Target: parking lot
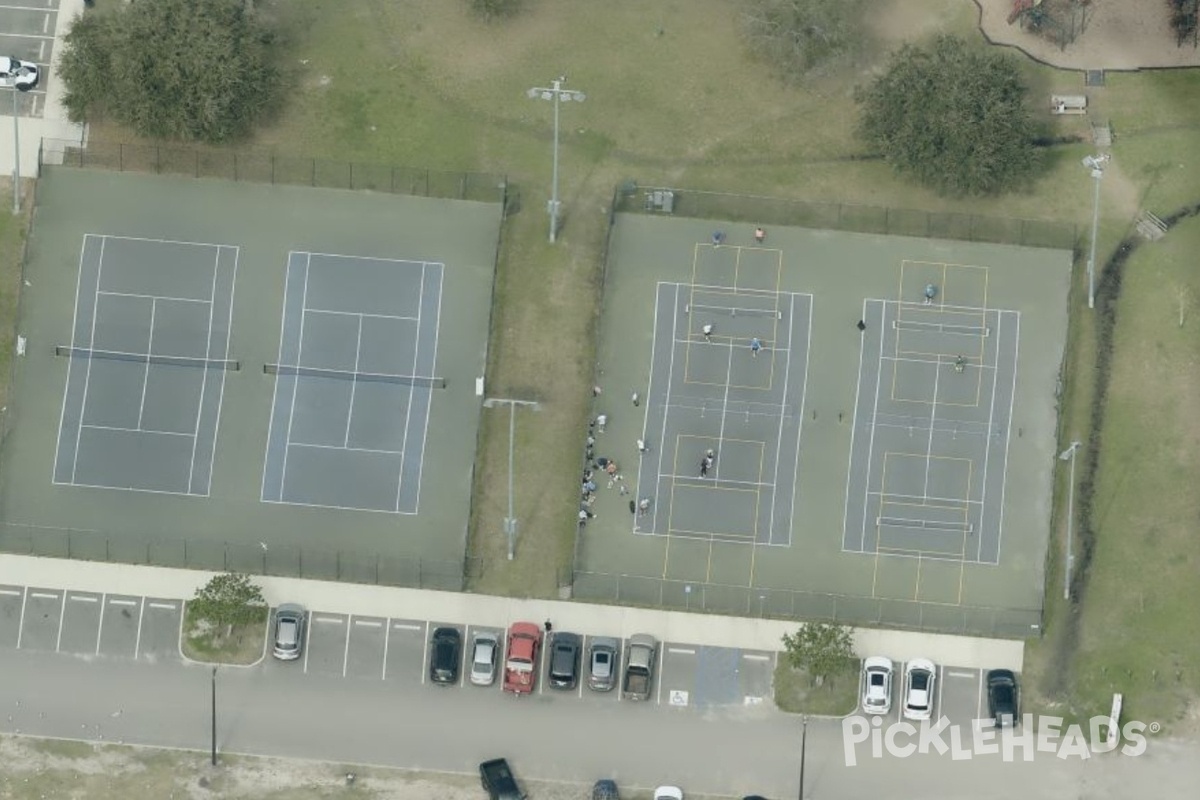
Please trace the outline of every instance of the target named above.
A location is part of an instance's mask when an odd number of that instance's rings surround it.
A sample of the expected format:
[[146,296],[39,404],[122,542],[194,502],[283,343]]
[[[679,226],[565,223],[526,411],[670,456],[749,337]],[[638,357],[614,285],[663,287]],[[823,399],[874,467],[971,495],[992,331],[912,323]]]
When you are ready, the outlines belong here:
[[[59,7],[59,0],[7,0],[0,8],[0,53],[22,60],[36,63],[41,71],[40,83],[36,89],[26,93],[17,93],[18,108],[21,116],[39,118],[43,116],[48,83],[53,80],[49,67],[52,58]],[[0,100],[0,113],[11,116],[11,98],[3,96]]]
[[[128,659],[181,665],[187,662],[180,650],[183,604],[179,599],[132,596],[0,584],[0,647],[58,653],[85,658]],[[436,627],[451,627],[460,631],[464,645],[457,689],[472,692],[501,692],[502,675],[488,688],[468,684],[470,644],[476,634],[489,631],[503,641],[502,629],[446,621],[358,616],[310,611],[305,655],[294,662],[281,662],[266,656],[253,667],[271,674],[283,673],[358,681],[380,681],[445,692],[446,688],[434,685],[428,678],[429,642]],[[673,643],[660,643],[652,705],[702,710],[722,706],[751,706],[769,702],[776,654]],[[600,693],[585,689],[583,679],[571,692],[550,689],[545,679],[547,666],[542,649],[536,695],[563,700],[603,703],[620,701],[620,691]],[[584,633],[581,672],[586,672],[586,653],[593,637]]]
[[[953,725],[969,729],[976,720],[988,718],[985,681],[986,669],[938,665],[934,690],[934,703],[930,720],[935,723],[942,715]],[[907,662],[895,661],[894,670],[891,710],[882,719],[884,725],[902,720]],[[860,682],[860,697],[863,689]]]

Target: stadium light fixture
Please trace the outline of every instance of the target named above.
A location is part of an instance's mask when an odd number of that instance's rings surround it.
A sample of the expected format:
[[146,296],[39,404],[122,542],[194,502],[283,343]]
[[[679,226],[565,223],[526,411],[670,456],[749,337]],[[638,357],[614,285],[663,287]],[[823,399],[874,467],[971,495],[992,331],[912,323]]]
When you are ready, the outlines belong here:
[[552,244],[556,242],[559,216],[558,181],[559,123],[559,103],[573,101],[582,102],[587,98],[584,93],[564,88],[565,76],[552,81],[550,88],[535,87],[527,90],[527,96],[531,99],[538,99],[552,101],[554,106],[553,162],[552,173],[552,194],[548,209],[550,220],[549,240]]
[[509,442],[508,461],[508,514],[504,521],[504,530],[507,540],[507,560],[512,561],[515,557],[515,551],[517,528],[517,521],[514,514],[514,450],[515,428],[515,411],[517,406],[528,407],[535,411],[539,409],[538,402],[508,398],[487,398],[483,404],[485,408],[493,408],[506,405],[510,408]]
[[1088,288],[1088,309],[1094,309],[1095,289],[1095,258],[1097,239],[1099,210],[1100,188],[1105,166],[1111,158],[1110,154],[1092,156],[1085,156],[1082,160],[1083,166],[1088,169],[1095,182],[1094,189],[1093,215],[1089,258],[1087,264]]

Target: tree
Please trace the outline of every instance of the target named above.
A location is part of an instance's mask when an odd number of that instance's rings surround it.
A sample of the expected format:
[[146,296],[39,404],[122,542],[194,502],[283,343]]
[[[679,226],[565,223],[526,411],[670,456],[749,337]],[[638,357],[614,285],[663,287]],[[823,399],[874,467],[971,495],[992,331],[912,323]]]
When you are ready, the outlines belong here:
[[811,73],[827,67],[841,56],[853,55],[863,40],[863,0],[751,0],[743,14],[743,28],[749,47],[755,56],[771,64],[785,82],[796,82]]
[[471,12],[488,22],[498,19],[515,16],[521,8],[522,0],[468,0],[468,6]]
[[809,623],[802,626],[794,635],[784,633],[782,640],[789,663],[795,668],[805,670],[818,685],[828,676],[839,671],[854,656],[851,631],[847,626],[823,623]]
[[194,615],[218,627],[225,627],[227,636],[234,627],[253,623],[262,619],[267,606],[260,589],[247,575],[238,573],[224,573],[213,577],[206,585],[198,589],[190,607]]
[[158,0],[128,4],[111,13],[78,15],[67,36],[58,72],[66,87],[64,102],[71,120],[79,123],[96,114],[107,114],[145,136],[219,142],[247,135],[257,121],[276,107],[283,91],[282,76],[275,63],[275,33],[240,0]]
[[919,181],[945,195],[988,194],[1009,190],[1035,173],[1041,159],[1034,143],[1036,132],[1031,114],[1026,107],[1026,90],[1014,59],[1004,54],[971,49],[960,38],[941,36],[927,49],[906,45],[895,54],[887,70],[866,88],[857,90],[855,100],[861,105],[860,134],[900,172],[913,174]]

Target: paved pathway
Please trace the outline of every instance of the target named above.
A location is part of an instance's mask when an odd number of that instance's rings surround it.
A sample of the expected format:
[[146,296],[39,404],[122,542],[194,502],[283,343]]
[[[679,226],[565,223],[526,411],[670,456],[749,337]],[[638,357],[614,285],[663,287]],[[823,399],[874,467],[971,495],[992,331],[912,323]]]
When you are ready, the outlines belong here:
[[[796,622],[610,606],[577,602],[500,598],[482,595],[273,577],[256,578],[271,606],[295,601],[311,609],[331,613],[441,620],[502,627],[519,618],[539,622],[549,618],[560,626],[624,638],[645,631],[665,641],[756,650],[779,651],[782,634],[796,631]],[[69,590],[187,599],[213,574],[188,570],[6,555],[0,555],[0,583]],[[900,631],[854,629],[855,647],[859,655],[884,655],[902,662],[919,656],[961,667],[1022,669],[1024,642]]]

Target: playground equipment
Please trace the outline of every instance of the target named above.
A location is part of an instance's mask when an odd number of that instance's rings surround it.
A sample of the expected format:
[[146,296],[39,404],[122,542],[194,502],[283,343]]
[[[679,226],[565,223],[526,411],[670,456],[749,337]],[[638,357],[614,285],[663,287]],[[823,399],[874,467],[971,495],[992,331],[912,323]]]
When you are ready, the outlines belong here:
[[1019,21],[1022,28],[1041,35],[1064,49],[1083,33],[1094,10],[1093,0],[1013,0],[1013,5],[1008,19],[1009,25]]

